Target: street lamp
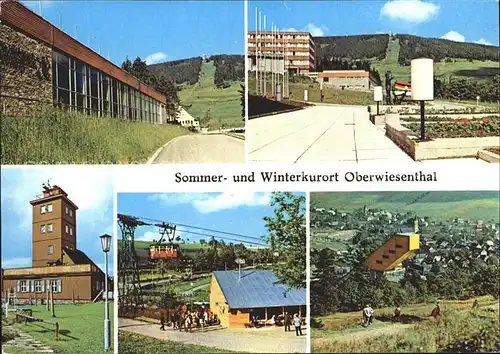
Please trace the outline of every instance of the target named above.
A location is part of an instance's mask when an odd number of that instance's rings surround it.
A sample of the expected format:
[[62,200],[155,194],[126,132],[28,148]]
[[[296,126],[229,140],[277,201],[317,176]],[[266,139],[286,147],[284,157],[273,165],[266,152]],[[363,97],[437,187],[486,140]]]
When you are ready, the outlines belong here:
[[110,251],[111,241],[111,235],[105,234],[100,237],[102,249],[105,255],[105,308],[104,331],[104,347],[105,351],[108,351],[110,347],[110,323],[109,314],[108,291],[108,252]]

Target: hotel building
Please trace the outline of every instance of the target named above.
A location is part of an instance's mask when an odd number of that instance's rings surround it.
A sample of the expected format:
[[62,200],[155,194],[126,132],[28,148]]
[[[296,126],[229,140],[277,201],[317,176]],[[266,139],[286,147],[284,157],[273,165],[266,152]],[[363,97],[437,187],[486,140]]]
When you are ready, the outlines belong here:
[[282,73],[286,68],[290,72],[301,74],[316,70],[315,47],[314,42],[310,33],[306,32],[282,32],[276,33],[272,31],[248,31],[248,66],[251,71],[259,70],[260,71],[275,72]]

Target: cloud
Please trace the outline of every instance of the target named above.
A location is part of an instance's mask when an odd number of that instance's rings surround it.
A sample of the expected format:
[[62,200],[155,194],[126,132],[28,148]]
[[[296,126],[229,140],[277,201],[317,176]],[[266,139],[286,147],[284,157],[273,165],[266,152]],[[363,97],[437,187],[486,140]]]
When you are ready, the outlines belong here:
[[3,256],[1,262],[1,267],[4,268],[14,268],[31,267],[32,263],[32,259],[28,257],[23,257],[7,259],[3,259]]
[[147,231],[141,236],[133,238],[137,241],[145,241],[152,242],[153,240],[158,241],[160,238],[161,237],[159,233],[157,232]]
[[445,39],[457,42],[465,42],[465,37],[461,34],[455,31],[451,30],[441,37],[443,39]]
[[103,211],[108,210],[112,205],[113,200],[112,187],[112,176],[109,169],[100,167],[56,166],[49,167],[11,168],[2,168],[2,182],[1,193],[2,211],[13,213],[19,218],[18,228],[25,232],[31,232],[32,212],[30,201],[35,199],[42,191],[42,184],[49,179],[51,184],[60,186],[68,193],[68,197],[79,207],[78,214],[78,220],[85,220],[86,225],[99,229],[95,232],[112,232],[112,225]]
[[493,45],[492,43],[483,38],[480,39],[476,41],[475,42],[475,43],[485,45]]
[[320,37],[325,35],[325,32],[329,31],[328,27],[324,25],[320,26],[321,27],[314,25],[316,24],[309,23],[304,27],[300,30],[297,29],[293,27],[291,28],[286,28],[281,31],[288,32],[307,32],[311,33],[311,35],[316,37]]
[[191,204],[198,212],[206,214],[225,210],[237,208],[243,206],[261,206],[270,204],[270,193],[261,193],[245,192],[233,193],[225,192],[220,194],[214,193],[180,193],[154,194],[148,198],[151,200],[158,200],[167,205],[186,204]]
[[311,33],[312,36],[317,37],[321,37],[325,35],[323,28],[327,28],[323,26],[321,28],[311,23],[309,23],[305,28],[306,31]]
[[230,193],[226,192],[203,200],[197,200],[193,202],[193,206],[201,213],[210,213],[224,210],[237,208],[243,206],[248,206],[246,207],[269,205],[270,201],[270,193],[255,193],[251,192],[235,193]]
[[162,52],[157,52],[147,56],[145,59],[146,64],[149,64],[147,65],[158,63],[165,62],[167,58],[167,54],[166,54]]
[[438,13],[440,6],[432,3],[419,0],[391,0],[386,2],[382,8],[380,14],[394,20],[400,20],[415,23],[419,23],[426,22]]

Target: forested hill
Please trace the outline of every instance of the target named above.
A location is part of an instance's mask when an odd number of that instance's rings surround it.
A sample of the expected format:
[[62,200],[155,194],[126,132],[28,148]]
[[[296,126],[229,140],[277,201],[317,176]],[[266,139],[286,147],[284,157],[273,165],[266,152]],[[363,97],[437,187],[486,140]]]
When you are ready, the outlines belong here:
[[457,42],[445,39],[431,38],[425,38],[409,35],[396,35],[399,39],[400,45],[399,62],[402,64],[416,58],[423,57],[431,58],[437,61],[447,58],[455,58],[484,61],[488,60],[495,61],[499,61],[499,47],[474,43]]
[[[198,81],[203,61],[203,57],[194,57],[185,59],[149,65],[148,69],[154,76],[163,76],[177,84],[196,84]],[[215,66],[214,84],[218,87],[229,87],[231,82],[244,80],[244,55],[228,55],[222,54],[220,55],[214,55],[205,60],[209,61],[213,61]]]
[[434,38],[427,38],[403,34],[398,34],[394,36],[390,36],[386,34],[375,34],[371,35],[336,36],[322,37],[313,37],[316,47],[316,52],[317,58],[330,57],[353,59],[384,59],[389,39],[395,38],[399,40],[400,47],[399,56],[399,63],[403,65],[408,64],[411,59],[422,57],[427,57],[438,61],[449,58],[465,59],[483,61],[489,60],[494,61],[499,61],[499,47],[495,46],[472,43],[458,42],[444,39]]
[[376,58],[383,59],[385,56],[387,45],[388,45],[389,35],[385,34],[376,34],[372,35],[335,36],[319,37],[312,37],[315,44],[316,56],[317,58],[330,57],[356,59],[365,59]]
[[158,77],[163,76],[177,84],[187,83],[194,84],[198,81],[202,63],[203,59],[200,57],[191,58],[150,65],[149,64],[148,69],[154,75]]

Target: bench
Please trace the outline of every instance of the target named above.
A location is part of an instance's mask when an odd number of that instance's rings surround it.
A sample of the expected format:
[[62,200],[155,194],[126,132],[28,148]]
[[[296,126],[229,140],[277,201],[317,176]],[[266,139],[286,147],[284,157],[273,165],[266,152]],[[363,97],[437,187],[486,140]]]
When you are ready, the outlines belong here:
[[28,310],[33,311],[30,309],[24,309],[16,311],[15,316],[16,314],[16,322],[20,323],[24,321],[25,325],[29,322],[39,322],[51,324],[55,326],[54,330],[56,339],[60,338],[59,337],[59,326],[58,322],[50,321],[51,320],[46,320],[31,316],[31,315],[24,314],[23,311]]

